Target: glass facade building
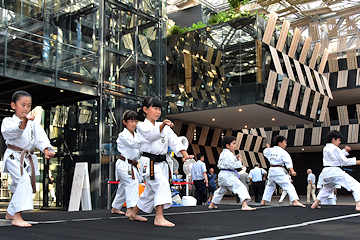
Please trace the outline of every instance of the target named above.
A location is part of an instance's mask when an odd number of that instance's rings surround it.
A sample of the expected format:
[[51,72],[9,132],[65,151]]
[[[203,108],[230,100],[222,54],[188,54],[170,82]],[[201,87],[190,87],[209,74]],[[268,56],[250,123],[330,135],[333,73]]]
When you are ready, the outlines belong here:
[[[43,106],[42,123],[58,153],[55,158],[48,161],[40,158],[41,176],[37,179],[38,191],[35,197],[35,205],[39,207],[57,207],[66,209],[68,204],[75,162],[89,162],[93,208],[104,208],[108,203],[107,180],[113,179],[113,168],[117,152],[115,146],[117,135],[121,129],[121,114],[126,109],[136,109],[145,95],[162,96],[165,82],[165,20],[165,2],[158,0],[111,1],[105,0],[72,0],[68,1],[48,0],[8,0],[0,2],[0,72],[2,89],[0,99],[1,118],[12,115],[9,104],[12,92],[18,89],[28,90],[33,96],[33,104]],[[5,201],[11,198],[7,189],[9,184],[5,183],[1,187],[2,193],[1,198]],[[1,179],[7,179],[6,175],[2,174]]]
[[[137,110],[144,96],[160,96],[167,104],[164,112],[168,115],[248,105],[271,109],[275,113],[281,112],[308,121],[323,121],[331,93],[320,69],[324,60],[300,39],[297,32],[290,34],[287,28],[275,29],[276,19],[270,18],[268,22],[256,15],[237,19],[178,35],[166,36],[166,15],[165,0],[133,0],[128,1],[106,0],[72,0],[68,1],[28,0],[1,1],[0,17],[0,119],[12,115],[9,104],[11,94],[18,89],[28,90],[33,96],[33,104],[43,106],[42,123],[58,153],[55,158],[48,161],[40,157],[41,175],[37,180],[38,192],[35,196],[37,207],[56,207],[67,209],[70,193],[75,162],[88,162],[89,168],[92,200],[94,209],[109,207],[113,186],[108,186],[106,181],[114,179],[114,167],[117,153],[116,142],[118,134],[122,129],[121,117],[125,109]],[[8,184],[3,184],[1,199],[9,199]],[[0,178],[8,180],[3,173]],[[2,152],[6,146],[1,146]]]

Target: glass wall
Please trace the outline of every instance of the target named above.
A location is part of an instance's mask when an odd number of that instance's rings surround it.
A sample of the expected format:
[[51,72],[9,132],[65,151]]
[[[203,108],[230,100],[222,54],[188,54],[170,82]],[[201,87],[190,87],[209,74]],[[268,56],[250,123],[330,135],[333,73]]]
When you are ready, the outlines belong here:
[[[109,0],[72,0],[68,1],[52,0],[5,0],[0,2],[0,80],[9,79],[25,81],[89,95],[94,100],[80,101],[74,97],[73,103],[46,105],[43,124],[58,152],[55,158],[46,161],[40,158],[41,175],[37,180],[39,190],[35,197],[37,207],[58,207],[67,209],[75,162],[88,162],[90,175],[93,208],[105,208],[111,199],[107,190],[107,180],[114,180],[114,164],[116,157],[116,140],[118,133],[122,130],[121,115],[127,109],[137,109],[144,96],[164,96],[166,68],[164,45],[165,13],[165,1],[157,0],[131,0],[127,1]],[[5,190],[1,197],[10,195]],[[4,180],[8,176],[1,176]]]
[[[102,60],[103,65],[100,71],[103,79],[102,89],[100,98],[103,106],[100,115],[102,125],[100,126],[101,156],[101,178],[100,182],[104,183],[101,187],[101,194],[105,195],[107,206],[111,199],[111,191],[109,192],[105,183],[109,180],[114,180],[114,166],[116,159],[117,152],[116,147],[116,140],[119,133],[122,129],[121,117],[124,111],[128,109],[137,110],[141,103],[144,96],[163,96],[164,75],[163,73],[165,68],[164,33],[165,24],[161,18],[165,9],[163,1],[129,1],[125,2],[111,1],[104,1],[104,54]],[[109,190],[114,189],[114,186]]]
[[172,113],[183,112],[244,104],[255,102],[256,93],[259,82],[257,82],[257,58],[256,50],[258,34],[257,33],[257,19],[254,15],[253,17],[236,19],[229,22],[220,24],[179,35],[169,36],[167,40],[167,90],[166,97],[169,102],[168,113]]

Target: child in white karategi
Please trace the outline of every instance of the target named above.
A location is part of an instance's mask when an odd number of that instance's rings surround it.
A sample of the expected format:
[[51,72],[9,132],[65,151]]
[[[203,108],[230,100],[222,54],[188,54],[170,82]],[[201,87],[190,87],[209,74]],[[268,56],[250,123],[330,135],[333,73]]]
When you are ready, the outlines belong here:
[[263,153],[265,157],[269,160],[270,164],[268,179],[264,192],[262,200],[260,205],[265,205],[266,202],[271,202],[272,195],[276,188],[277,183],[282,189],[282,190],[287,192],[290,200],[293,206],[297,206],[306,207],[300,202],[296,191],[288,176],[288,174],[285,168],[289,169],[290,176],[296,176],[296,172],[294,171],[293,166],[292,160],[289,154],[285,149],[287,145],[287,141],[285,137],[281,136],[276,136],[274,139],[274,147],[270,147],[268,143],[266,148],[264,149]]
[[7,117],[3,119],[1,129],[2,134],[6,142],[7,148],[4,154],[4,172],[10,174],[12,182],[10,190],[13,194],[7,209],[6,219],[10,220],[13,225],[21,227],[28,227],[32,226],[28,222],[24,221],[21,215],[22,211],[33,209],[33,195],[36,191],[35,176],[40,174],[38,167],[37,155],[33,154],[35,149],[42,151],[47,159],[51,158],[55,154],[48,138],[44,130],[39,124],[34,121],[34,115],[29,114],[32,104],[32,97],[28,92],[22,91],[18,91],[13,94],[11,102],[11,107],[16,113],[11,117]]
[[322,186],[317,196],[317,198],[312,205],[311,208],[318,208],[320,203],[327,200],[330,195],[334,193],[335,186],[339,185],[352,192],[356,205],[356,210],[360,212],[360,183],[352,177],[347,173],[340,168],[344,166],[360,165],[360,160],[356,160],[356,158],[347,158],[343,151],[339,147],[342,138],[341,134],[337,131],[331,131],[328,136],[326,145],[323,150],[323,165],[324,167],[319,177],[319,182]]
[[214,193],[213,199],[209,206],[209,209],[217,208],[216,204],[220,203],[225,193],[229,190],[238,196],[242,205],[242,210],[255,210],[255,208],[249,207],[247,203],[251,198],[245,185],[240,181],[240,177],[236,169],[239,169],[243,167],[241,161],[237,158],[235,154],[235,150],[236,138],[232,136],[225,136],[223,139],[223,150],[220,155],[218,163],[218,167],[220,170],[218,177],[218,183],[219,187]]
[[117,160],[116,165],[116,180],[120,181],[116,194],[112,204],[112,213],[121,214],[125,214],[121,209],[125,201],[126,203],[127,210],[126,215],[130,220],[147,221],[147,219],[136,214],[136,206],[139,199],[139,181],[141,177],[137,167],[137,163],[141,156],[140,151],[140,140],[135,131],[137,123],[137,113],[128,109],[123,115],[122,122],[125,128],[119,135],[117,139],[117,149],[121,154],[120,159]]
[[141,166],[140,168],[143,173],[144,179],[146,183],[145,189],[139,200],[137,207],[146,213],[151,213],[155,207],[156,214],[154,221],[154,225],[159,226],[172,227],[176,225],[166,219],[163,214],[163,210],[170,207],[172,203],[171,188],[170,190],[171,171],[168,162],[171,159],[167,159],[168,145],[176,153],[180,152],[183,157],[183,161],[194,157],[188,155],[186,151],[187,150],[181,140],[172,130],[173,124],[170,120],[165,120],[162,122],[157,122],[161,115],[161,101],[154,97],[146,97],[144,100],[142,109],[145,119],[143,122],[138,123],[137,128],[138,133],[142,139],[141,146],[142,157],[140,161]]

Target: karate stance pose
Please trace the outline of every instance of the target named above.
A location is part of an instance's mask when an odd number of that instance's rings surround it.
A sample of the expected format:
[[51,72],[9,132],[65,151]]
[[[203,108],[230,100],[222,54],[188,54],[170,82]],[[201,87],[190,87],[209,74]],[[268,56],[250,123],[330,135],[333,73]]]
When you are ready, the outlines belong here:
[[137,113],[133,111],[127,110],[123,115],[123,119],[122,121],[125,128],[119,135],[117,141],[117,146],[118,150],[121,154],[120,159],[117,160],[116,165],[116,180],[120,181],[112,206],[111,213],[122,214],[126,214],[120,210],[126,200],[127,210],[126,215],[130,220],[147,221],[147,219],[141,216],[137,215],[136,205],[139,199],[139,180],[141,177],[137,167],[138,160],[140,159],[140,140],[135,131],[137,123]]
[[7,209],[6,219],[11,220],[12,225],[23,227],[31,227],[31,225],[22,218],[21,213],[23,211],[33,209],[33,195],[36,191],[35,176],[40,174],[38,166],[37,156],[33,153],[36,148],[43,152],[46,158],[48,159],[54,156],[54,152],[49,140],[43,128],[37,123],[33,121],[35,117],[29,113],[32,105],[32,97],[28,92],[22,91],[17,91],[12,96],[11,103],[11,107],[15,112],[14,116],[4,118],[2,122],[1,131],[3,136],[6,141],[7,148],[4,154],[4,172],[10,174],[12,181],[10,190],[13,194]]
[[324,167],[319,177],[319,182],[322,186],[317,196],[317,198],[312,205],[311,208],[318,208],[320,203],[327,200],[334,192],[336,185],[339,185],[352,192],[356,205],[356,210],[360,212],[360,183],[340,168],[344,166],[360,165],[360,160],[356,160],[356,158],[346,158],[346,154],[339,148],[341,141],[342,135],[337,131],[331,131],[328,136],[326,145],[323,150],[323,165]]
[[154,225],[158,226],[173,227],[175,224],[165,219],[163,212],[164,209],[169,208],[172,203],[171,191],[169,182],[171,179],[171,172],[167,158],[168,145],[176,153],[180,152],[183,157],[183,161],[193,157],[186,152],[186,148],[179,137],[175,134],[171,128],[174,124],[169,120],[165,120],[162,122],[157,122],[161,115],[161,102],[159,99],[152,97],[146,97],[144,100],[142,109],[145,118],[144,122],[138,123],[137,128],[138,133],[142,138],[141,147],[142,157],[140,161],[141,167],[144,177],[146,183],[144,192],[140,197],[138,204],[137,203],[138,208],[145,212],[151,213],[155,207],[156,214],[154,221]]
[[238,172],[235,170],[242,168],[242,163],[239,161],[234,153],[235,150],[236,138],[232,136],[225,136],[223,139],[223,150],[220,155],[218,163],[218,167],[220,170],[218,177],[218,183],[219,187],[214,193],[213,199],[209,206],[209,209],[217,208],[216,204],[220,203],[225,193],[229,190],[238,196],[242,205],[242,210],[255,210],[255,208],[249,207],[247,203],[251,198],[245,185],[240,181]]
[[269,160],[270,164],[268,179],[264,192],[262,200],[260,205],[265,205],[265,201],[270,202],[273,194],[276,188],[277,183],[282,189],[288,193],[291,202],[293,206],[306,207],[300,201],[299,203],[299,198],[295,189],[289,178],[286,170],[284,167],[288,168],[291,176],[296,176],[296,172],[294,171],[293,166],[292,160],[289,154],[285,149],[287,145],[287,141],[285,137],[281,136],[276,136],[274,140],[274,147],[270,147],[268,143],[266,148],[264,149],[263,153],[265,157]]

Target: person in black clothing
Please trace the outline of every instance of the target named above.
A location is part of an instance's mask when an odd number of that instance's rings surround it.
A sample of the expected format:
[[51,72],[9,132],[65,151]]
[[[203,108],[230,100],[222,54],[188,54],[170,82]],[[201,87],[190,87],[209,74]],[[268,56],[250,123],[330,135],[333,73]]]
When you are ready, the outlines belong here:
[[263,169],[258,167],[260,166],[256,163],[254,166],[254,168],[250,171],[249,176],[249,178],[251,182],[255,197],[255,202],[259,202],[261,201],[264,190],[265,185],[264,181],[266,177],[267,172]]

